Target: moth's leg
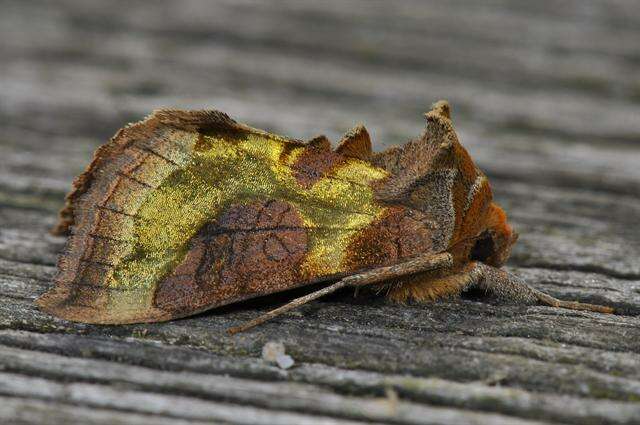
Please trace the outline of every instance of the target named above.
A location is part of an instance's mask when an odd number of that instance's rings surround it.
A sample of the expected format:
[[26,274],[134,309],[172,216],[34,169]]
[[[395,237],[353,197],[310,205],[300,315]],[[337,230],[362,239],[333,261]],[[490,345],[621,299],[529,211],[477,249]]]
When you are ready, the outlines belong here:
[[395,278],[451,266],[453,261],[450,253],[442,253],[417,256],[406,261],[395,265],[376,268],[346,277],[329,286],[294,300],[278,308],[264,314],[244,324],[229,329],[228,333],[233,334],[244,331],[267,321],[275,317],[325,295],[329,294],[347,286],[353,286],[357,287],[376,283]]
[[474,283],[474,275],[471,274],[472,266],[470,265],[460,270],[446,273],[430,273],[411,276],[403,279],[390,285],[386,297],[392,301],[402,303],[412,300],[418,302],[430,302],[444,299],[455,298],[469,286]]
[[545,293],[528,286],[525,282],[515,276],[510,274],[503,270],[480,263],[474,263],[471,272],[473,279],[472,285],[484,290],[502,300],[513,302],[520,304],[539,304],[575,310],[584,310],[605,313],[613,313],[614,309],[610,307],[584,303],[573,301],[566,301],[557,299]]

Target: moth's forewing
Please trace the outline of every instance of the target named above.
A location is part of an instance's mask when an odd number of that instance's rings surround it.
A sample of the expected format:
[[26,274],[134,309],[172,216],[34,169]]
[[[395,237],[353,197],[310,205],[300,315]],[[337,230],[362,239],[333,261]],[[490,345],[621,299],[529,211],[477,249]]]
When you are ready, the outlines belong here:
[[373,185],[390,178],[389,172],[361,159],[369,155],[362,131],[358,131],[335,152],[322,139],[306,144],[246,127],[217,112],[160,111],[143,122],[126,128],[99,151],[87,171],[79,177],[64,212],[61,230],[71,225],[73,230],[59,264],[56,286],[37,301],[43,309],[66,319],[94,323],[124,323],[165,320],[188,315],[231,302],[296,287],[321,278],[399,261],[403,258],[432,250],[435,224],[424,212],[407,206],[384,203],[375,196]]

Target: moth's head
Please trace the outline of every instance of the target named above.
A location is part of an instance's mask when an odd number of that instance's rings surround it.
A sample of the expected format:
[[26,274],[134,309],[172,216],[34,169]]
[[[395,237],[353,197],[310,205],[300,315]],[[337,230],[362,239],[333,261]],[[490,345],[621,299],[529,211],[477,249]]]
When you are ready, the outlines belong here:
[[500,267],[506,262],[510,255],[512,247],[518,238],[518,234],[514,231],[507,221],[506,213],[496,203],[490,203],[487,226],[483,232],[481,232],[473,247],[471,254],[471,260],[480,261],[491,266]]

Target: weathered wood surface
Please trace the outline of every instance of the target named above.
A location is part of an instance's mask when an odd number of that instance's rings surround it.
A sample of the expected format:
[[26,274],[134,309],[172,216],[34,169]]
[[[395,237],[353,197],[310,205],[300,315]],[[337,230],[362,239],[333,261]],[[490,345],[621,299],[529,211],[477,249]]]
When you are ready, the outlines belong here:
[[[360,423],[367,422],[457,424],[529,423],[640,424],[640,38],[640,7],[636,0],[495,1],[488,4],[466,0],[441,2],[297,1],[118,1],[114,2],[2,0],[0,8],[0,423],[192,424],[207,423]],[[480,298],[423,306],[400,306],[340,293],[239,336],[229,337],[223,331],[291,297],[278,296],[163,324],[106,327],[72,324],[41,314],[31,302],[50,285],[63,240],[47,234],[72,178],[89,160],[92,151],[127,121],[137,120],[158,107],[218,108],[249,124],[305,139],[325,131],[334,140],[356,122],[365,122],[380,148],[418,134],[423,125],[420,114],[439,98],[450,99],[463,142],[491,177],[497,198],[508,210],[521,236],[509,268],[534,286],[559,297],[616,305],[624,314],[611,316],[541,307],[498,306]],[[297,364],[285,372],[260,360],[261,346],[269,340],[282,340]]]

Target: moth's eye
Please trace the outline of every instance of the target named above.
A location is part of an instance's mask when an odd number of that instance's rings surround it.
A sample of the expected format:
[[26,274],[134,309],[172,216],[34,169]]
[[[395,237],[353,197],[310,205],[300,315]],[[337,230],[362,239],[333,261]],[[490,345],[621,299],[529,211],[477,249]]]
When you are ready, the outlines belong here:
[[495,253],[495,249],[496,249],[494,240],[490,232],[484,232],[476,242],[473,247],[471,254],[471,260],[484,262]]

